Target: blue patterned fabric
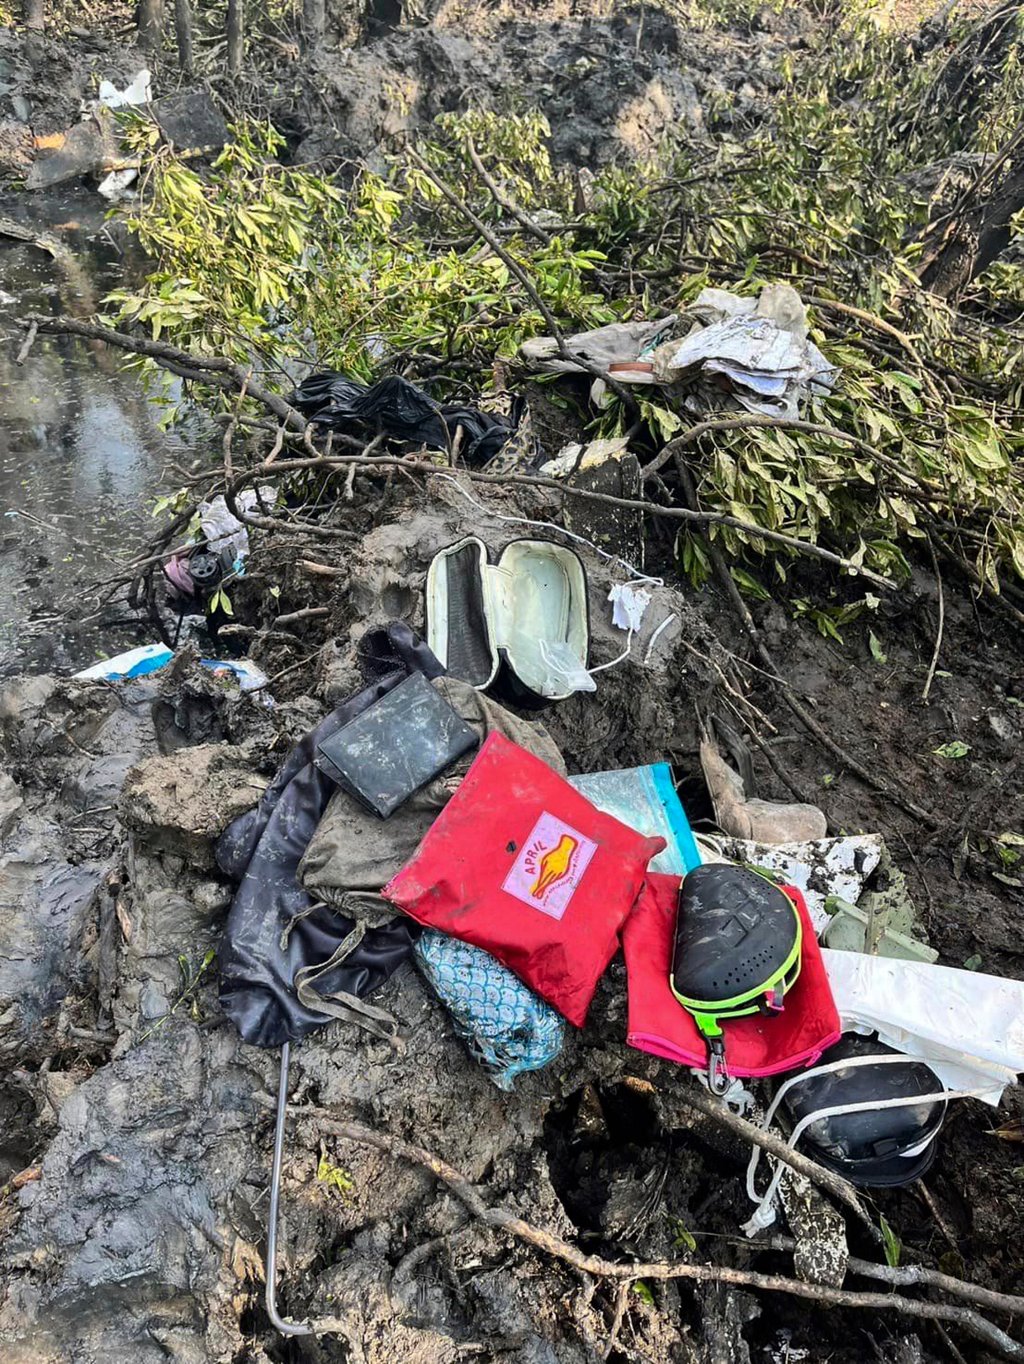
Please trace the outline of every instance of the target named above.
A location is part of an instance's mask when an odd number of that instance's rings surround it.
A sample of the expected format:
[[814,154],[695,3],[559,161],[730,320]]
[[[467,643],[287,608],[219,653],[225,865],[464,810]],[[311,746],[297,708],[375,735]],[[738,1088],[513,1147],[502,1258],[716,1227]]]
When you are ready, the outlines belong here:
[[437,932],[425,931],[414,946],[415,959],[426,979],[449,1010],[456,1030],[502,1090],[511,1090],[515,1075],[542,1068],[557,1056],[563,1044],[565,1025],[560,1015],[525,986],[511,971],[482,949]]

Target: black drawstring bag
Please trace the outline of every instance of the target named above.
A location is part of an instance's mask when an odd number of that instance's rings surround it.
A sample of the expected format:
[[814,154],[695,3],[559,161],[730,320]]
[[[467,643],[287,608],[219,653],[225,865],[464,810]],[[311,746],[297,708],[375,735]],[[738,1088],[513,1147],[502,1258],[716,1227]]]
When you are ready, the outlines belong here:
[[[240,882],[228,916],[218,955],[221,1005],[247,1043],[270,1048],[303,1037],[339,1015],[333,1010],[315,1008],[301,1000],[294,981],[315,975],[318,992],[360,998],[381,985],[406,958],[420,930],[405,916],[352,937],[357,922],[313,901],[297,879],[297,867],[335,789],[334,783],[312,763],[315,748],[415,671],[429,679],[444,675],[444,668],[418,636],[402,622],[365,635],[360,653],[367,687],[341,704],[293,748],[257,807],[235,820],[219,839],[215,855],[223,872]],[[339,954],[344,959],[326,972],[317,969]],[[357,944],[348,952],[341,951],[349,940]]]

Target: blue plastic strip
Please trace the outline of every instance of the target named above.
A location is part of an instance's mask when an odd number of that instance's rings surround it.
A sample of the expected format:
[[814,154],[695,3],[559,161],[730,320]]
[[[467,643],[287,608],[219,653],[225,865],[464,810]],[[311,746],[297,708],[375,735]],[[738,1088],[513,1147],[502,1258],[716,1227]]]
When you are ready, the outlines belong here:
[[670,764],[661,762],[650,765],[656,792],[670,826],[676,839],[686,872],[701,865],[701,857],[686,815],[673,783]]

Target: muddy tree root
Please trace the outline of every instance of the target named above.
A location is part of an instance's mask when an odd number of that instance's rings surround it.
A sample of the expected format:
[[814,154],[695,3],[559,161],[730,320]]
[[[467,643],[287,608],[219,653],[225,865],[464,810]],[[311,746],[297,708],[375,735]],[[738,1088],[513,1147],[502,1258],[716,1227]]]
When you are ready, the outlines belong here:
[[[563,1262],[581,1274],[618,1281],[686,1279],[788,1294],[824,1306],[897,1312],[906,1316],[956,1325],[1006,1359],[1024,1362],[1024,1346],[971,1308],[945,1303],[922,1302],[893,1292],[864,1292],[829,1288],[778,1275],[741,1270],[723,1266],[663,1262],[641,1263],[618,1263],[584,1253],[555,1234],[534,1226],[506,1208],[489,1206],[480,1190],[455,1168],[428,1150],[355,1121],[330,1118],[318,1110],[291,1108],[293,1115],[313,1120],[317,1131],[368,1146],[424,1169],[448,1187],[476,1220]],[[325,1317],[311,1324],[319,1334],[343,1329],[343,1323]]]

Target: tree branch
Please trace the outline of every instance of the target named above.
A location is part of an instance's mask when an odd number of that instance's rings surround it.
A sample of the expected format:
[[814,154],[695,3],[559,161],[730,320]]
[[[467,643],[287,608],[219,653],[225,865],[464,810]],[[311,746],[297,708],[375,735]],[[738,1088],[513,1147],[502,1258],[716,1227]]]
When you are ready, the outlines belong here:
[[[679,1262],[621,1263],[586,1254],[555,1234],[535,1226],[504,1207],[489,1207],[480,1191],[462,1173],[428,1150],[351,1120],[334,1119],[319,1109],[291,1108],[293,1114],[311,1119],[318,1131],[368,1146],[420,1167],[447,1186],[476,1220],[570,1266],[579,1273],[619,1281],[685,1279],[700,1282],[724,1283],[766,1291],[780,1292],[825,1306],[899,1312],[910,1317],[956,1324],[1005,1358],[1024,1362],[1024,1347],[980,1314],[966,1307],[918,1301],[889,1292],[861,1292],[830,1288],[779,1275],[758,1273],[721,1266]],[[340,1328],[329,1317],[314,1324],[322,1332]]]

